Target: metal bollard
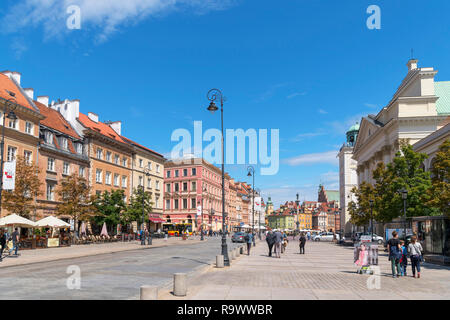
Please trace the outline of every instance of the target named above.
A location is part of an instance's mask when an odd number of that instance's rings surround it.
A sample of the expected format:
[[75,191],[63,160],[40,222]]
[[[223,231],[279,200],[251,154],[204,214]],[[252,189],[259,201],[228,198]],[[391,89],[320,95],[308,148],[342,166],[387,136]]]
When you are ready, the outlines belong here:
[[240,254],[244,254],[244,250],[242,246],[239,247]]
[[158,298],[158,287],[154,286],[145,285],[140,287],[140,300],[157,300]]
[[235,260],[236,256],[235,258],[235,252],[236,251],[232,250],[229,252],[229,256],[230,260]]
[[173,294],[176,296],[186,296],[187,291],[186,278],[186,273],[175,273],[174,275],[173,290]]
[[216,267],[219,268],[224,268],[224,256],[222,255],[217,255],[216,258]]

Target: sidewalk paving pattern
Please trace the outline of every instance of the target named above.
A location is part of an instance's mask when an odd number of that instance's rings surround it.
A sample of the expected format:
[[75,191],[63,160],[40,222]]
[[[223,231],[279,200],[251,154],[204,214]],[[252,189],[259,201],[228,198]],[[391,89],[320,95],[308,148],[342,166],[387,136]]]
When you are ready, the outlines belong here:
[[379,266],[381,270],[380,281],[380,289],[368,289],[367,282],[370,275],[361,275],[356,273],[357,268],[353,263],[353,248],[338,246],[334,243],[314,242],[306,242],[306,254],[299,255],[298,242],[290,240],[286,251],[280,259],[268,256],[267,246],[263,240],[252,250],[250,256],[245,255],[233,261],[231,267],[223,269],[211,268],[205,273],[189,279],[188,293],[187,297],[176,297],[168,292],[161,292],[159,299],[220,300],[247,300],[251,299],[272,300],[279,300],[350,299],[354,300],[369,299],[450,299],[450,268],[426,263],[422,265],[422,277],[419,279],[411,277],[411,266],[408,265],[408,277],[392,278],[390,264],[382,248],[379,253]]

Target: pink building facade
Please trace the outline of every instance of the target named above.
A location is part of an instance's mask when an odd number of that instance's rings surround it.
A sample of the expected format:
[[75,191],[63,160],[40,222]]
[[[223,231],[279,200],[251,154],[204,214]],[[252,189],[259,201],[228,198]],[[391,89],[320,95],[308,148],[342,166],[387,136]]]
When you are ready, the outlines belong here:
[[[203,198],[203,220],[204,230],[208,230],[217,231],[222,229],[222,200],[221,177],[221,170],[213,165],[202,159],[191,159],[179,164],[170,161],[165,163],[164,182],[164,212],[163,216],[166,224],[185,228],[192,231],[200,231],[202,220],[202,215],[197,215],[197,209],[201,206]],[[225,185],[226,201],[229,197],[229,179],[225,178]]]

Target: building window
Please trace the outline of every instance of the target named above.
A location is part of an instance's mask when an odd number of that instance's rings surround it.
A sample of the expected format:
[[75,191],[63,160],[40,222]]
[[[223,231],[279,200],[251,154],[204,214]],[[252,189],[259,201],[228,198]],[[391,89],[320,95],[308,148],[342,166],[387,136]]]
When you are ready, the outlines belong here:
[[103,150],[101,148],[97,148],[97,159],[102,160],[103,158]]
[[167,171],[166,173],[166,177],[169,178],[170,178],[170,171]]
[[185,182],[183,184],[183,191],[188,191],[188,184],[189,183]]
[[166,184],[166,192],[170,193],[171,192],[170,188],[170,184]]
[[143,160],[141,159],[139,159],[139,164],[140,168],[143,168]]
[[47,200],[50,201],[54,201],[54,184],[50,183],[47,183]]
[[100,169],[96,169],[96,182],[98,183],[102,183],[102,170]]
[[50,171],[54,172],[55,170],[54,171],[55,163],[55,159],[53,158],[48,158],[47,169],[49,171]]
[[175,183],[174,186],[175,187],[174,190],[176,192],[180,191],[179,190],[179,184],[177,183]]
[[122,176],[122,187],[125,188],[127,187],[127,177],[126,176]]
[[32,152],[30,151],[24,151],[24,157],[27,164],[31,164],[32,160]]
[[141,176],[139,176],[139,186],[142,186],[143,184],[143,177]]
[[53,133],[52,133],[48,131],[46,131],[45,134],[45,142],[48,144],[53,144]]
[[107,185],[111,185],[111,172],[106,172],[105,177],[105,182]]
[[155,207],[158,208],[159,208],[159,197],[155,197]]
[[192,186],[191,191],[195,192],[196,190],[196,182],[192,182],[191,188]]
[[192,176],[196,176],[196,168],[192,168]]
[[69,175],[70,173],[70,167],[69,163],[65,162],[63,164],[63,174],[65,175]]
[[108,151],[106,154],[106,161],[111,162],[112,162],[112,153]]
[[175,199],[174,202],[174,209],[178,209],[178,199]]
[[179,170],[175,170],[175,177],[179,177]]
[[123,158],[122,162],[122,166],[127,167],[127,159],[125,158]]
[[148,169],[151,170],[152,170],[152,163],[150,162],[148,162]]
[[194,209],[196,208],[196,199],[195,198],[191,198],[191,208]]
[[188,174],[188,170],[187,169],[183,169],[183,176],[187,176]]
[[33,124],[33,123],[26,121],[25,128],[25,132],[28,134],[32,134]]
[[160,165],[156,165],[156,172],[159,173],[160,173]]
[[188,203],[187,199],[183,199],[183,209],[187,209]]
[[79,154],[83,154],[83,147],[82,143],[76,143],[76,152]]
[[114,174],[114,186],[118,187],[119,185],[119,181],[120,177],[119,179],[119,174]]
[[151,180],[149,177],[147,180],[147,188],[152,188],[151,181]]
[[85,167],[81,166],[79,168],[79,175],[80,177],[84,177],[85,169]]
[[67,138],[63,137],[61,137],[61,147],[66,150],[68,149],[68,142]]
[[156,180],[156,190],[159,190],[160,188],[160,181]]
[[15,120],[9,120],[9,128],[16,129],[17,129],[17,119]]
[[8,148],[7,157],[7,161],[10,162],[15,160],[16,158],[16,153],[17,149],[18,148],[14,147],[9,146]]
[[119,165],[120,158],[119,155],[115,155],[115,158],[114,163],[117,165]]
[[170,210],[170,200],[168,199],[166,199],[166,208],[164,209],[169,210]]

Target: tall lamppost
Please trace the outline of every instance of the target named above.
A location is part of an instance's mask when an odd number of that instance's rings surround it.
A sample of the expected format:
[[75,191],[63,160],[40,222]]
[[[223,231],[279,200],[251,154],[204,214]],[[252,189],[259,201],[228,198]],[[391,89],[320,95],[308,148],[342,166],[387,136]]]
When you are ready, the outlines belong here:
[[372,200],[369,200],[369,202],[371,213],[371,242],[373,242],[373,208],[374,200],[370,199]]
[[[0,170],[2,174],[0,178],[0,217],[1,215],[2,194],[3,186],[3,178],[4,172],[3,174],[4,160],[4,151],[5,129],[5,122],[6,118],[12,121],[17,120],[17,117],[13,111],[16,109],[17,105],[15,101],[15,93],[14,93],[7,90],[5,91],[12,97],[9,99],[0,98],[4,105],[3,121],[2,125],[2,139],[0,144],[1,152],[0,166]],[[9,107],[10,110],[7,116],[6,116]]]
[[408,193],[407,189],[406,188],[402,188],[399,192],[400,192],[403,200],[403,204],[404,218],[404,238],[406,244],[406,204]]
[[255,246],[254,221],[254,207],[255,189],[255,170],[253,166],[250,166],[247,168],[248,172],[247,176],[249,177],[253,176],[252,193],[252,224],[253,246]]
[[[145,191],[144,187],[145,183],[145,179],[144,177],[145,175],[146,177],[150,176],[150,172],[148,168],[145,168],[143,172],[144,175],[143,178],[142,185],[142,216],[141,235],[141,245],[145,245],[146,236],[144,231],[145,221]],[[150,229],[149,232],[149,245],[152,244],[152,238],[151,240]]]
[[215,101],[220,101],[221,111],[221,134],[222,156],[222,232],[222,245],[221,243],[222,254],[224,258],[224,265],[229,267],[230,263],[228,253],[226,238],[226,231],[225,233],[226,228],[225,215],[225,177],[224,172],[225,174],[224,163],[224,141],[223,118],[223,106],[224,98],[222,92],[218,89],[212,89],[207,93],[207,97],[210,102],[209,106],[208,106],[207,110],[213,113],[218,110],[218,107],[216,106]]
[[297,192],[296,197],[296,201],[295,201],[297,209],[297,224],[296,222],[297,228],[297,234],[299,234],[299,195]]
[[[262,201],[262,197],[259,205],[258,220],[258,237],[260,241],[261,239],[261,213]],[[261,190],[259,188],[255,188],[256,194],[259,196],[257,197],[261,197]]]

